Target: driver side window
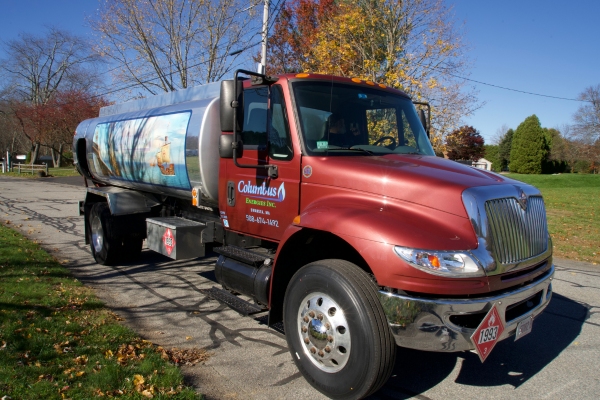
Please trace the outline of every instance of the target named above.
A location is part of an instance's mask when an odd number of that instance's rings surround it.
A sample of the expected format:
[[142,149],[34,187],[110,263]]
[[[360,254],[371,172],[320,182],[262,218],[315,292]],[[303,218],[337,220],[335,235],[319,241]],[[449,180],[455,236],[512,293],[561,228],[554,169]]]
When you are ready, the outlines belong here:
[[244,118],[241,136],[244,146],[252,147],[260,149],[266,149],[267,141],[267,109],[268,91],[267,87],[259,87],[244,90]]

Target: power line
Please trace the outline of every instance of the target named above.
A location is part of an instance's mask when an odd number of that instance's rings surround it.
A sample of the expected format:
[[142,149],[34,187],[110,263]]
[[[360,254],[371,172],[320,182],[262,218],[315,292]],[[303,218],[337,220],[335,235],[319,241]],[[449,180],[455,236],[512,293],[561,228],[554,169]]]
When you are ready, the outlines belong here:
[[497,88],[499,89],[511,91],[536,96],[556,99],[563,100],[581,102],[590,102],[587,100],[582,100],[576,99],[557,96],[548,95],[537,93],[520,90],[501,86],[484,82],[479,81],[472,79],[456,75],[445,71],[445,73],[456,78],[472,82],[479,84]]

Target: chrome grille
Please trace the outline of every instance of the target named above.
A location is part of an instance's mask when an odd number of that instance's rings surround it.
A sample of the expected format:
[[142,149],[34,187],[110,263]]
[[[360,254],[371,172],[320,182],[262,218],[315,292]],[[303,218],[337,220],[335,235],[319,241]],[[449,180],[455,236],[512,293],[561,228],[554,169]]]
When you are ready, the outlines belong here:
[[548,244],[547,228],[545,206],[541,196],[529,196],[526,209],[522,208],[516,198],[503,198],[485,201],[485,206],[495,259],[502,264],[514,264],[538,255],[546,251]]

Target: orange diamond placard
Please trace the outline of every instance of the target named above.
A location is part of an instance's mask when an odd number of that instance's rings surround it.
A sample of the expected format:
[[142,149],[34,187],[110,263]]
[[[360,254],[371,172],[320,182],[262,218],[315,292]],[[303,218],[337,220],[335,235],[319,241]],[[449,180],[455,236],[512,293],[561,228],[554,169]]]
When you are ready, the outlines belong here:
[[170,256],[175,246],[175,239],[172,233],[171,229],[167,228],[163,236],[163,242],[167,251],[168,255]]
[[501,336],[504,330],[504,326],[495,304],[480,324],[471,337],[481,361],[484,362]]

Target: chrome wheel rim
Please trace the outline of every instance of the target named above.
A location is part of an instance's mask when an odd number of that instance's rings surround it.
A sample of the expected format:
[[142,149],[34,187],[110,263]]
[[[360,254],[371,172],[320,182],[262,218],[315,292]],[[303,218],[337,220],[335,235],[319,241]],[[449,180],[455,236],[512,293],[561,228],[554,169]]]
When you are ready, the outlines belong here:
[[91,238],[92,244],[96,253],[102,252],[103,242],[103,233],[101,221],[98,216],[94,216],[92,219],[90,228],[91,232]]
[[297,328],[304,351],[310,361],[317,367],[325,372],[332,373],[339,371],[346,365],[349,359],[351,348],[351,338],[347,320],[343,311],[336,302],[323,293],[312,293],[304,298],[300,305],[297,319],[298,323]]

